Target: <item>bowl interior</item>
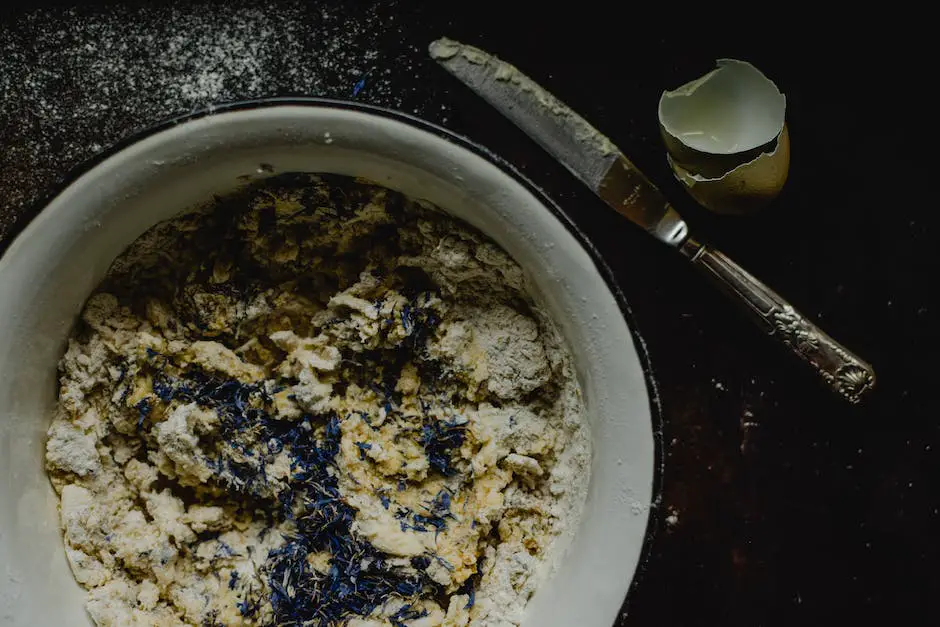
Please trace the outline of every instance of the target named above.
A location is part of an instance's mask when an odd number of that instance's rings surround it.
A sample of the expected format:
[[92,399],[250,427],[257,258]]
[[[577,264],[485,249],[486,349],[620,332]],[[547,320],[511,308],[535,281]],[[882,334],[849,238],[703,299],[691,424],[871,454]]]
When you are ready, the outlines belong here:
[[117,152],[78,178],[44,209],[0,259],[0,448],[0,560],[7,572],[0,580],[0,613],[17,625],[88,625],[83,608],[84,593],[71,577],[60,537],[55,495],[44,473],[44,441],[56,398],[56,367],[76,315],[115,257],[148,228],[190,206],[243,185],[245,176],[262,177],[261,164],[271,164],[276,171],[307,171],[362,176],[416,198],[424,198],[487,233],[519,262],[535,285],[535,297],[550,311],[568,342],[583,387],[593,445],[592,475],[583,518],[571,538],[557,546],[552,575],[530,601],[525,625],[610,626],[614,621],[641,555],[654,479],[654,444],[649,397],[641,361],[617,299],[576,236],[523,183],[480,154],[436,132],[399,119],[358,109],[283,104],[228,111],[187,121],[151,135]]

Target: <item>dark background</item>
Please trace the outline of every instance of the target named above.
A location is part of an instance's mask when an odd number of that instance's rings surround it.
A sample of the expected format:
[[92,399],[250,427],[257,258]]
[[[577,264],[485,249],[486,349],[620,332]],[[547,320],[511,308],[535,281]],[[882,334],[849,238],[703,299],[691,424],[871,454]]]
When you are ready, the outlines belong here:
[[[639,333],[645,338],[662,399],[664,468],[662,496],[653,513],[651,550],[633,585],[619,626],[896,624],[937,622],[940,503],[938,413],[931,396],[937,373],[937,300],[933,145],[936,133],[928,79],[908,78],[930,41],[874,20],[860,27],[808,32],[811,16],[767,17],[750,26],[730,22],[718,29],[677,8],[667,22],[603,3],[567,5],[563,11],[541,5],[462,3],[379,3],[380,14],[394,16],[399,26],[379,36],[379,65],[402,95],[395,106],[424,115],[496,151],[546,190],[589,235],[612,268],[631,305]],[[678,257],[609,210],[512,126],[424,57],[426,43],[442,34],[480,46],[516,64],[605,132],[669,194],[692,227],[778,291],[831,334],[874,365],[878,387],[862,406],[850,406],[824,388],[804,366],[762,335]],[[718,217],[696,206],[669,174],[658,132],[655,108],[659,94],[707,71],[723,56],[749,60],[771,77],[787,96],[792,152],[790,179],[778,200],[759,215],[743,218]],[[24,13],[7,8],[0,37],[16,36]],[[2,205],[13,219],[12,233],[20,229],[35,209]],[[128,116],[127,133],[159,120]],[[267,94],[294,95],[273,79]],[[49,191],[57,178],[50,175],[35,185]],[[29,33],[15,44],[29,49]],[[6,116],[7,135],[17,119]]]

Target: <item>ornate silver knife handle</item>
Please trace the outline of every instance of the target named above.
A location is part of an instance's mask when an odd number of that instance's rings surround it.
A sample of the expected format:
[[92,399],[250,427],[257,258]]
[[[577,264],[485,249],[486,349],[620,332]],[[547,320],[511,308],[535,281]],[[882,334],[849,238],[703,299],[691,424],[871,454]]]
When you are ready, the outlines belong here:
[[769,335],[777,337],[794,352],[813,367],[832,388],[852,403],[858,403],[865,392],[875,385],[875,375],[872,367],[833,339],[798,312],[781,297],[722,253],[690,237],[681,244],[680,251],[697,267],[748,310]]

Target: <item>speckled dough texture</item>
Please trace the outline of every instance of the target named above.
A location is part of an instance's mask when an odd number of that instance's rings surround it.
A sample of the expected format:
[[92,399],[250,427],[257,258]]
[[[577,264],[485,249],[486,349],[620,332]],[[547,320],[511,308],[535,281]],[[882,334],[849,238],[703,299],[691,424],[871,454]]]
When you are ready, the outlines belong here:
[[88,591],[87,611],[98,625],[199,625],[518,626],[528,599],[558,558],[578,521],[588,480],[590,451],[580,390],[563,341],[549,317],[532,301],[524,274],[507,254],[484,236],[427,204],[371,184],[342,177],[286,174],[258,183],[151,229],[115,262],[102,286],[88,299],[60,365],[59,402],[46,445],[48,474],[59,496],[65,549],[75,577]]

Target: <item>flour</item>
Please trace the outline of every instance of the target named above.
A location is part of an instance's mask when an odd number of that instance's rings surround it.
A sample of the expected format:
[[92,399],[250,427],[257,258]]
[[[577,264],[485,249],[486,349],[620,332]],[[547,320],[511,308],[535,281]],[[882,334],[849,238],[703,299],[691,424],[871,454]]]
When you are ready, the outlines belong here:
[[384,189],[340,177],[287,174],[248,188],[229,199],[154,228],[114,264],[99,291],[88,300],[61,364],[59,408],[48,433],[47,464],[60,504],[67,555],[77,581],[89,589],[88,611],[99,625],[226,625],[495,626],[519,625],[528,602],[577,525],[588,478],[590,454],[580,392],[567,351],[550,318],[526,295],[524,275],[508,255],[480,234],[429,206]]
[[421,63],[424,51],[402,42],[399,21],[409,19],[409,9],[384,2],[356,4],[356,11],[346,3],[258,0],[234,0],[226,2],[177,3],[169,6],[143,3],[69,9],[36,9],[0,25],[0,144],[0,244],[28,216],[27,209],[75,166],[131,134],[167,119],[226,102],[273,96],[316,96],[351,99],[421,114],[435,122],[445,120],[448,114],[429,92],[416,89],[432,70]]

